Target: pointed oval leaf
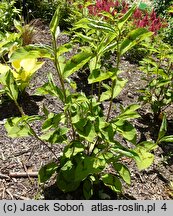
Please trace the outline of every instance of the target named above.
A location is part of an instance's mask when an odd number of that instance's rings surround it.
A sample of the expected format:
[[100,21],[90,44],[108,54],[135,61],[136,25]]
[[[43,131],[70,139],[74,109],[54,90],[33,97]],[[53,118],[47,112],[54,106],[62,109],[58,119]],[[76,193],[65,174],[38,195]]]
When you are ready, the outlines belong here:
[[157,144],[152,141],[144,141],[142,142],[137,144],[138,149],[139,148],[142,148],[146,150],[146,151],[150,151],[155,149],[159,146]]
[[86,199],[88,200],[92,197],[93,193],[93,182],[92,184],[91,180],[87,179],[84,181],[83,188],[83,193]]
[[89,21],[88,26],[93,29],[99,30],[103,30],[103,32],[111,33],[115,33],[115,31],[111,24],[110,24],[107,22],[102,21],[98,20],[100,21],[96,20],[88,19]]
[[77,71],[85,65],[92,57],[92,53],[88,51],[89,52],[85,51],[84,51],[74,56],[68,61],[67,62],[65,66],[62,74],[64,79],[68,77],[72,74]]
[[126,84],[127,82],[127,80],[123,80],[123,79],[118,78],[117,77],[116,82],[113,92],[113,98],[116,98],[120,93]]
[[67,192],[74,191],[79,187],[80,183],[80,181],[77,181],[75,177],[75,172],[76,168],[74,164],[70,161],[67,161],[61,169],[57,176],[57,178],[56,182],[60,190],[64,191],[62,192]]
[[173,135],[169,135],[171,136],[166,136],[161,138],[159,141],[159,143],[164,142],[173,143]]
[[154,160],[154,155],[150,153],[144,149],[139,147],[139,149],[137,146],[137,148],[133,150],[139,155],[140,159],[141,160],[134,158],[136,159],[136,163],[139,170],[142,170],[147,168],[152,165],[152,164]]
[[103,92],[101,95],[100,99],[101,103],[103,101],[109,100],[111,97],[111,90],[110,90]]
[[50,23],[50,30],[52,34],[55,38],[56,40],[59,33],[59,25],[58,27],[59,23],[59,16],[60,18],[59,14],[60,10],[60,5],[59,5],[56,10]]
[[109,72],[102,72],[101,70],[97,69],[96,69],[92,71],[88,78],[88,83],[90,84],[103,81],[104,80],[109,79],[113,74],[114,73],[107,71]]
[[53,57],[53,53],[51,47],[47,46],[38,45],[34,44],[36,45],[30,45],[23,47],[22,47],[18,49],[15,52],[14,51],[10,57],[10,62],[12,62],[16,60],[26,59],[30,58],[28,59],[45,58],[47,58],[52,59]]
[[119,19],[118,24],[118,29],[120,29],[121,30],[123,26],[128,20],[131,16],[135,10],[136,9],[136,5],[134,5]]
[[133,126],[132,124],[131,124],[127,121],[125,121],[123,125],[119,126],[120,125],[115,125],[117,126],[116,130],[127,140],[133,143],[134,144],[136,144],[136,140],[137,136],[136,130]]
[[112,174],[104,174],[106,175],[102,175],[101,180],[102,178],[103,183],[110,188],[115,192],[121,192],[122,188],[122,185],[119,179],[117,178],[119,177],[117,177]]
[[117,171],[124,181],[128,184],[132,183],[131,182],[131,178],[129,169],[123,164],[121,163],[114,163],[113,165],[115,170]]
[[154,34],[152,33],[154,32],[149,32],[147,29],[143,28],[139,28],[132,30],[127,36],[121,44],[120,47],[121,56],[122,55],[134,46],[140,42],[148,37],[149,37]]
[[58,165],[54,162],[50,162],[52,163],[49,163],[42,167],[41,168],[39,171],[38,175],[38,179],[39,183],[44,183],[51,178],[51,176],[57,171]]
[[166,133],[167,129],[167,124],[166,115],[163,115],[162,123],[159,131],[158,137],[158,141],[160,141],[160,139],[162,139]]
[[5,82],[6,85],[5,90],[6,92],[12,100],[17,101],[19,92],[19,89],[14,77],[11,71],[8,71],[5,75],[5,80],[6,84]]

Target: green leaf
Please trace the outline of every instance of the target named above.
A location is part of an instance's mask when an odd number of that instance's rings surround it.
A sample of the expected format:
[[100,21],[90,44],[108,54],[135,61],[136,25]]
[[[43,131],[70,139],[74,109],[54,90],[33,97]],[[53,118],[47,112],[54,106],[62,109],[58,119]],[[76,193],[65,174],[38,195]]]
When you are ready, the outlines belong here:
[[137,139],[136,129],[133,127],[134,126],[127,121],[125,121],[121,124],[123,125],[116,124],[115,122],[116,128],[116,130],[127,140],[133,143],[134,144],[136,144],[136,137]]
[[77,71],[81,68],[91,59],[92,55],[92,53],[88,51],[83,51],[80,53],[75,55],[69,60],[67,62],[65,66],[62,74],[64,79],[68,77],[72,74]]
[[93,195],[93,183],[90,181],[92,180],[86,179],[83,184],[83,193],[86,200],[89,200]]
[[111,13],[104,11],[100,12],[99,14],[103,15],[103,16],[108,18],[113,21],[114,19],[114,17]]
[[[120,122],[126,120],[132,119],[140,117],[140,115],[135,111],[140,108],[140,105],[136,104],[132,104],[128,106],[124,109],[122,107],[122,113],[117,117],[115,118],[121,121]],[[116,123],[117,125],[118,123],[118,122]]]
[[16,51],[14,51],[10,57],[10,62],[12,62],[16,60],[28,59],[45,58],[53,59],[53,52],[51,47],[46,45],[41,45],[33,44],[35,45],[30,45],[23,47],[18,48]]
[[79,32],[77,32],[76,31],[75,36],[78,37],[84,41],[90,43],[88,44],[92,44],[93,41],[94,43],[95,39],[92,37],[90,37],[83,34]]
[[89,62],[89,66],[90,72],[96,69],[96,68],[100,68],[101,65],[99,64],[96,56],[95,56],[92,58],[91,59]]
[[109,100],[111,97],[111,90],[110,90],[103,92],[101,95],[100,99],[101,103],[103,101]]
[[49,112],[46,106],[43,104],[43,111],[46,117],[48,117],[49,113]]
[[138,6],[140,10],[144,10],[148,9],[148,8],[147,4],[146,4],[142,2],[140,2],[139,6]]
[[8,118],[5,124],[5,127],[8,133],[8,137],[9,136],[13,138],[20,137],[24,137],[32,135],[32,131],[28,127],[25,122],[23,117],[10,117],[12,118]]
[[138,147],[133,150],[139,155],[140,159],[141,160],[137,159],[136,158],[136,163],[139,170],[142,170],[147,168],[152,165],[152,164],[154,161],[154,155],[150,153],[146,150],[143,148]]
[[157,144],[152,141],[144,141],[142,142],[137,144],[137,146],[140,150],[141,148],[147,151],[150,151],[155,149],[159,146]]
[[57,57],[58,57],[65,53],[70,51],[72,49],[72,45],[69,43],[65,43],[67,44],[64,44],[58,47],[57,50]]
[[96,157],[88,156],[87,158],[87,155],[84,159],[80,159],[80,160],[77,165],[75,172],[75,179],[78,181],[82,181],[87,178],[90,174],[95,174],[100,172],[105,168],[106,162],[104,159],[94,158]]
[[48,82],[46,83],[41,87],[37,88],[36,93],[36,94],[43,95],[50,94],[50,95],[58,97],[61,101],[64,101],[64,96],[63,92],[55,83],[51,72],[50,74],[49,72],[48,77]]
[[57,177],[57,181],[56,182],[60,190],[64,191],[62,192],[67,192],[74,191],[79,187],[80,183],[80,181],[77,181],[75,177],[75,172],[76,168],[74,164],[70,161],[67,161],[64,165],[59,172]]
[[60,121],[64,118],[64,114],[62,113],[55,114],[53,113],[49,113],[45,122],[43,123],[42,128],[43,130],[47,130],[53,128],[57,128],[59,125]]
[[119,163],[114,163],[113,165],[115,170],[117,171],[124,181],[128,184],[132,183],[131,182],[131,177],[129,169],[123,164]]
[[55,130],[51,131],[50,131],[40,136],[41,139],[51,143],[51,144],[60,143],[61,143],[67,140],[67,138],[66,133],[67,133],[69,129],[65,127],[62,127]]
[[90,84],[103,81],[104,80],[108,79],[114,74],[111,72],[103,72],[99,69],[96,69],[92,71],[88,78],[88,83]]
[[23,28],[21,24],[21,23],[14,19],[13,23],[14,23],[15,28],[20,32],[22,32]]
[[133,150],[128,149],[123,146],[119,143],[115,142],[116,145],[110,148],[112,149],[110,149],[111,151],[112,152],[116,154],[121,154],[119,155],[124,156],[138,160],[140,160],[140,158],[137,152]]
[[122,55],[134,46],[143,40],[144,40],[148,37],[154,34],[152,33],[154,32],[149,32],[147,29],[143,28],[139,28],[132,30],[127,36],[121,44],[120,47],[121,56]]
[[58,24],[59,26],[60,12],[60,6],[59,4],[54,14],[49,26],[50,30],[52,34],[55,38],[56,39],[57,39],[59,32],[59,28]]
[[39,171],[38,175],[38,179],[39,183],[44,183],[51,178],[51,176],[57,171],[58,165],[54,162],[50,162],[52,163],[49,163],[41,167],[41,169]]
[[115,131],[113,127],[112,128],[112,124],[108,124],[110,125],[107,125],[103,128],[101,130],[103,137],[110,142],[113,142],[114,140]]
[[[112,161],[115,157],[113,153],[108,151],[109,152],[101,153],[103,154],[98,157],[101,158],[103,157],[106,161],[107,163],[111,163]],[[104,147],[103,146],[103,148],[104,148]]]
[[77,123],[74,123],[74,125],[78,133],[81,137],[83,137],[90,142],[92,142],[96,136],[97,135],[95,131],[95,129],[93,123],[89,120],[84,119],[80,119]]
[[103,130],[102,129],[106,127],[108,124],[105,120],[105,118],[103,117],[97,117],[95,123],[95,129],[96,133],[100,133],[98,132]]
[[117,177],[112,174],[104,174],[106,175],[102,175],[101,180],[102,178],[103,183],[107,186],[112,190],[115,192],[121,192],[122,188],[122,185],[120,181]]
[[117,49],[117,41],[113,40],[117,37],[117,32],[109,34],[107,34],[105,35],[99,43],[98,47],[97,48],[97,55],[102,55],[107,52],[112,51],[112,53],[115,49],[116,47]]
[[84,152],[85,148],[83,144],[81,142],[77,141],[72,141],[74,142],[70,143],[70,145],[67,145],[64,149],[63,153],[66,158],[69,158],[73,157],[79,153]]
[[160,139],[162,139],[166,133],[167,131],[167,124],[166,115],[163,115],[162,123],[160,128],[157,141],[160,142]]
[[162,137],[159,141],[159,143],[165,142],[172,143],[173,141],[173,135],[169,135],[171,136],[166,136]]
[[[113,42],[106,46],[104,48],[102,51],[102,53],[108,53],[110,51],[114,51],[117,47],[117,41],[116,41],[114,42]],[[114,37],[118,36],[116,35],[118,34],[114,34]]]
[[75,23],[74,28],[73,26],[72,31],[76,30],[80,28],[85,29],[90,29],[90,27],[88,25],[89,21],[90,23],[89,19],[85,18],[82,19]]
[[127,80],[124,80],[120,78],[118,78],[117,77],[116,82],[113,92],[113,98],[116,98],[122,90],[127,82]]
[[103,32],[111,33],[115,33],[115,31],[111,24],[110,24],[107,22],[102,21],[98,20],[87,19],[89,20],[88,27],[89,27],[96,30],[103,30]]
[[19,92],[19,90],[14,77],[13,76],[12,72],[10,71],[8,71],[5,75],[5,90],[6,92],[12,100],[17,101]]
[[121,30],[124,25],[128,20],[134,12],[136,8],[136,5],[134,5],[129,9],[131,10],[129,10],[119,19],[118,24],[118,29]]

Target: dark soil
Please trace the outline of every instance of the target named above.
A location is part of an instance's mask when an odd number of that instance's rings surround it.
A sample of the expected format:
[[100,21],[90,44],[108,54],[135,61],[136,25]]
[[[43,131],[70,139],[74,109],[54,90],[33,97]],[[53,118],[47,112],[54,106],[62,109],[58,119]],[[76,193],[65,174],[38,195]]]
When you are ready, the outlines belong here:
[[[56,159],[52,153],[47,147],[42,145],[39,141],[32,137],[22,138],[17,138],[13,139],[8,137],[4,125],[8,117],[16,116],[20,115],[14,104],[10,101],[5,100],[0,106],[0,199],[17,199],[21,200],[34,199],[83,199],[81,189],[72,193],[65,194],[59,191],[56,185],[54,176],[49,183],[43,187],[39,186],[37,177],[10,177],[10,173],[33,172],[37,172],[41,166],[48,162]],[[169,186],[170,181],[173,181],[173,144],[165,144],[160,146],[154,151],[155,157],[153,165],[141,172],[137,171],[136,164],[130,159],[124,158],[123,162],[128,166],[131,172],[132,182],[130,186],[125,185],[122,194],[114,194],[108,189],[103,187],[103,185],[99,185],[97,189],[98,194],[96,193],[93,199],[117,199],[164,200],[172,199],[171,194],[171,190]],[[27,91],[29,94],[22,98],[21,103],[26,114],[30,115],[41,114],[42,110],[43,104],[52,112],[59,112],[61,108],[60,102],[49,96],[41,97],[34,96],[35,89],[43,85],[47,80],[47,75],[49,71],[55,74],[55,69],[52,62],[46,60],[45,64],[36,74],[33,78],[30,87]],[[139,90],[145,83],[141,80],[142,74],[139,70],[137,64],[131,63],[125,59],[122,59],[121,64],[122,76],[128,79],[127,85],[115,101],[116,109],[110,114],[113,116],[117,115],[120,109],[120,105],[126,106],[133,103],[138,103]],[[153,139],[157,138],[158,129],[160,123],[153,122],[152,114],[150,112],[150,107],[146,105],[140,108],[139,112],[141,118],[134,120],[133,123],[137,129],[138,141]],[[39,21],[35,23],[37,31],[33,40],[34,43],[50,44],[50,35],[47,26],[43,25]],[[87,95],[90,93],[85,76],[80,72],[72,78],[78,83],[78,90],[84,89]],[[172,128],[173,110],[171,105],[166,111],[169,122],[168,133],[173,134]],[[62,152],[63,147],[60,143],[51,147],[57,156]],[[36,122],[33,126],[39,134],[41,122]],[[60,36],[59,42],[63,43],[69,39],[65,36]],[[108,102],[104,102],[103,109],[107,112]],[[126,145],[131,145],[123,140],[120,140]],[[102,190],[103,192],[100,196],[99,192]],[[121,139],[119,136],[117,139]]]

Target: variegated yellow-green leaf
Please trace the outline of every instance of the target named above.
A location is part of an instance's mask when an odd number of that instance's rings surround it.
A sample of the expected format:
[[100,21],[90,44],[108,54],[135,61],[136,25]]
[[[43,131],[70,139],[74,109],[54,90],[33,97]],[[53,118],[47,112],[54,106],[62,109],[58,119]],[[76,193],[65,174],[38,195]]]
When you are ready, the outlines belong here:
[[28,80],[33,74],[35,72],[40,68],[41,68],[44,63],[45,62],[37,62],[37,59],[23,59],[21,60],[16,60],[12,62],[12,65],[15,70],[16,71],[12,71],[13,75],[14,76],[16,80],[24,81],[24,82]]
[[149,32],[147,29],[143,28],[138,28],[134,30],[129,33],[122,43],[121,42],[120,49],[121,55],[123,55],[125,53],[134,46],[140,42],[148,37],[149,37],[154,34],[152,33],[154,32]]
[[92,55],[92,53],[88,51],[86,51],[79,53],[74,56],[68,61],[67,62],[64,68],[63,73],[63,78],[67,78],[68,77],[75,72],[81,68],[91,59]]
[[0,64],[0,74],[4,75],[2,74],[4,74],[10,70],[10,67],[6,65]]

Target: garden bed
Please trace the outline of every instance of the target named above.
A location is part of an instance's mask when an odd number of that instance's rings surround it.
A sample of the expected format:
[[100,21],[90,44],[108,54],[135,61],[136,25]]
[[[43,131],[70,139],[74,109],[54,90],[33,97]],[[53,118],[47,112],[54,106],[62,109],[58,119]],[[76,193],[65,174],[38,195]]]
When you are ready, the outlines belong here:
[[[56,159],[51,151],[50,151],[38,141],[32,137],[28,138],[18,138],[12,139],[8,137],[4,127],[4,124],[7,118],[13,116],[18,116],[19,114],[15,106],[12,102],[8,101],[1,105],[0,106],[0,199],[21,199],[25,200],[30,199],[85,199],[76,192],[64,194],[59,192],[56,186],[54,176],[51,180],[48,185],[45,185],[44,188],[38,185],[37,172],[43,164]],[[116,196],[108,191],[106,199],[134,199],[147,200],[145,199],[156,200],[171,199],[169,184],[173,179],[173,156],[171,156],[171,152],[173,152],[173,144],[165,144],[154,150],[155,158],[154,163],[146,170],[139,172],[136,167],[136,165],[132,160],[124,158],[123,162],[128,166],[131,172],[131,186],[124,185],[123,193]],[[54,65],[47,59],[46,62],[42,68],[37,72],[32,80],[30,87],[27,91],[28,93],[21,103],[24,109],[25,113],[30,115],[43,113],[42,112],[43,103],[50,111],[58,113],[61,108],[61,103],[56,101],[53,97],[47,96],[43,97],[33,96],[35,89],[43,85],[47,80],[47,74],[50,70],[54,75],[55,71]],[[118,114],[120,105],[126,106],[133,103],[136,103],[139,95],[138,90],[144,85],[144,81],[141,80],[142,74],[139,70],[137,64],[132,64],[124,58],[121,61],[122,76],[128,79],[128,82],[123,90],[114,103],[116,105],[116,109],[111,114],[112,117]],[[153,123],[152,115],[149,112],[149,106],[144,106],[139,109],[140,118],[136,119],[131,123],[136,126],[138,137],[138,141],[149,140],[150,138],[157,137],[158,129],[160,125],[160,121],[158,124]],[[37,33],[34,42],[40,42],[46,44],[50,44],[50,35],[46,26],[42,25],[37,25]],[[87,85],[83,88],[83,82],[87,79],[79,74],[73,78],[77,81],[79,92],[82,88],[87,92]],[[56,144],[51,147],[58,157],[64,147],[62,144]],[[168,122],[171,127],[173,126],[171,120],[173,116],[172,107],[170,106],[166,111],[168,118]],[[41,124],[38,122],[33,125],[36,131],[39,135]],[[69,39],[65,36],[60,36],[59,43],[63,43]],[[26,172],[33,174],[34,172],[35,178],[29,175],[24,177],[18,175],[22,173],[26,175]],[[108,107],[108,102],[103,102],[103,109],[106,111]],[[118,137],[125,145],[129,145],[126,141]],[[167,133],[173,134],[173,130]],[[112,62],[115,60],[112,57]]]

